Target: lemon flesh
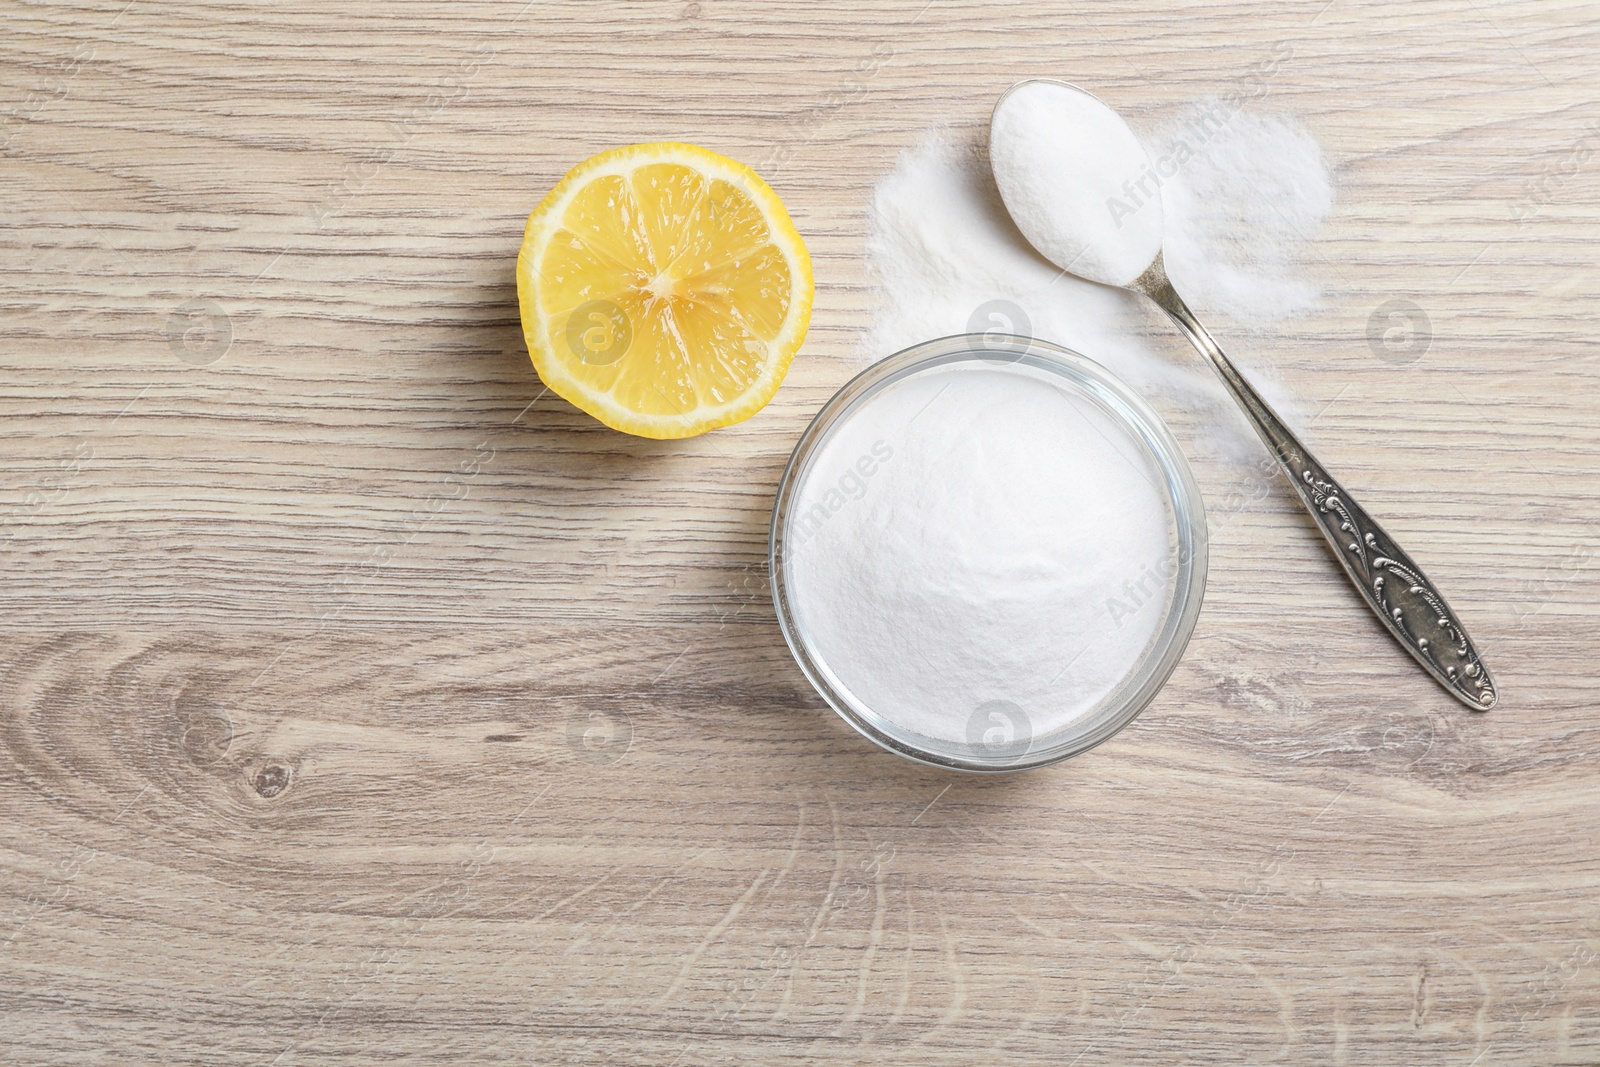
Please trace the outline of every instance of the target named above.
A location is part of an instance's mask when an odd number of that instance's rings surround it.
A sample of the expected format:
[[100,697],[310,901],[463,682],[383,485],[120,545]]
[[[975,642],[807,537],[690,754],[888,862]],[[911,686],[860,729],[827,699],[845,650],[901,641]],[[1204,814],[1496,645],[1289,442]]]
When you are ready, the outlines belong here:
[[814,289],[809,255],[780,200],[764,181],[745,165],[694,145],[660,142],[609,150],[578,164],[545,198],[528,220],[516,270],[522,323],[533,364],[547,387],[613,429],[651,438],[685,438],[747,419],[766,404],[777,390],[807,330]]

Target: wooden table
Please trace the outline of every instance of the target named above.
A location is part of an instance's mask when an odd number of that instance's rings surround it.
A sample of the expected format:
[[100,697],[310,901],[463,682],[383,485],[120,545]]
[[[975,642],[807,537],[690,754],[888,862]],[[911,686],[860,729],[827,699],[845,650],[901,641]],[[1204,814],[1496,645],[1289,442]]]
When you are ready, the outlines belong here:
[[[4,5],[0,361],[3,644],[0,648],[0,1059],[7,1063],[1050,1064],[1575,1064],[1600,1062],[1599,404],[1595,332],[1600,14],[1593,4],[1343,0],[1294,5],[845,2],[243,4],[84,0]],[[1309,431],[1325,460],[1423,563],[1471,626],[1504,691],[1493,713],[1468,713],[1419,672],[1369,617],[1286,492],[1238,493],[1237,470],[1199,466],[1217,524],[1205,611],[1184,662],[1142,719],[1102,749],[1054,768],[998,779],[952,776],[891,758],[852,733],[807,687],[775,626],[762,560],[780,467],[808,418],[851,373],[874,299],[862,256],[871,186],[932,123],[978,138],[996,93],[1022,75],[1061,75],[1093,87],[1145,125],[1240,81],[1288,50],[1252,109],[1293,115],[1322,141],[1339,198],[1308,271],[1328,295],[1323,310],[1234,345],[1320,414]],[[663,444],[614,434],[542,390],[522,346],[511,270],[526,213],[569,166],[602,147],[662,137],[695,141],[757,165],[784,196],[816,259],[812,334],[773,405],[745,425]],[[1370,315],[1390,298],[1425,308],[1432,342],[1411,362],[1378,360],[1365,343]]]

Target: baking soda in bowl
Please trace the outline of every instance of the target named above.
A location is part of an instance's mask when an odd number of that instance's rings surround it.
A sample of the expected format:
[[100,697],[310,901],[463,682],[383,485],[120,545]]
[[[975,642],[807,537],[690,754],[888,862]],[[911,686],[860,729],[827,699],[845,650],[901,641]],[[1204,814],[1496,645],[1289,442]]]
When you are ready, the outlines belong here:
[[791,645],[823,695],[860,730],[911,758],[974,769],[1008,769],[1061,758],[1107,737],[1137,713],[1176,661],[1199,602],[1193,567],[1204,545],[1193,524],[1198,505],[1187,470],[1157,418],[1100,367],[1040,342],[1013,339],[1018,351],[995,353],[992,339],[953,337],[878,363],[825,408],[791,463],[775,521],[775,590]]

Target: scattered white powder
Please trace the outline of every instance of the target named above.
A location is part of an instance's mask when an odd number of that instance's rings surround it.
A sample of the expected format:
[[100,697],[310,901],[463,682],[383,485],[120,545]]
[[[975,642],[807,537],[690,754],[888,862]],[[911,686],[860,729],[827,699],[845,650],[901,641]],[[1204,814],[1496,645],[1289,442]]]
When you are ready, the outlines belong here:
[[1154,462],[1128,431],[1093,403],[1038,370],[1017,365],[966,363],[919,372],[874,394],[833,430],[799,489],[786,553],[791,604],[813,650],[847,689],[881,716],[929,738],[966,743],[1003,728],[1002,741],[1038,739],[1085,714],[1122,683],[1145,654],[1164,620],[1169,597],[1158,575],[1171,573],[1175,528]]
[[1158,180],[1145,149],[1119,114],[1088,93],[1059,83],[1034,80],[1009,91],[994,112],[990,140],[991,165],[998,189],[1018,229],[1046,258],[1080,276],[1109,285],[1125,285],[1141,275],[1162,247],[1162,211]]
[[1310,243],[1333,208],[1333,187],[1315,138],[1290,118],[1229,112],[1226,104],[1215,100],[1202,103],[1155,134],[1150,148],[1159,171],[1176,166],[1179,178],[1164,187],[1169,223],[1164,252],[1170,278],[1193,306],[1222,309],[1238,320],[1262,326],[1315,308],[1321,297],[1316,287],[1295,275]]
[[[932,337],[972,331],[1013,330],[1065,345],[1103,363],[1194,433],[1185,444],[1228,461],[1254,462],[1261,453],[1255,434],[1202,362],[1160,312],[1140,296],[1068,276],[1041,256],[1016,229],[995,186],[982,145],[958,145],[936,130],[907,152],[876,188],[870,211],[869,264],[883,301],[863,342],[863,356],[870,362]],[[1310,308],[1319,298],[1314,284],[1297,278],[1312,238],[1332,207],[1331,183],[1314,138],[1291,119],[1261,117],[1205,101],[1148,139],[1148,156],[1159,169],[1177,172],[1161,181],[1167,266],[1175,285],[1280,412],[1293,422],[1297,409],[1261,365],[1271,348],[1220,330],[1216,315],[1255,327]]]

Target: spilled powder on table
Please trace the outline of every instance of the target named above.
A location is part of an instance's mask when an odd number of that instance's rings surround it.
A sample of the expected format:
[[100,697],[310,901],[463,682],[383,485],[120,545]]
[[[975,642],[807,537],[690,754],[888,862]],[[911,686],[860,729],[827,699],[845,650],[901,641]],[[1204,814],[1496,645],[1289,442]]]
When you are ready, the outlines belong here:
[[[870,210],[869,267],[882,301],[860,350],[867,363],[919,342],[954,333],[1012,329],[1074,349],[1106,366],[1148,397],[1163,414],[1187,413],[1205,437],[1183,442],[1228,461],[1256,462],[1261,450],[1253,432],[1198,354],[1145,297],[1067,276],[1032,249],[1012,224],[993,182],[982,145],[957,145],[941,130],[927,133],[877,185]],[[1223,327],[1261,328],[1316,307],[1321,293],[1307,276],[1311,245],[1333,205],[1332,184],[1315,138],[1291,118],[1234,111],[1205,100],[1143,140],[1165,179],[1162,190],[1166,227],[1165,256],[1172,281],[1223,346],[1291,425],[1305,422],[1270,372],[1271,336]]]
[[[1241,323],[1264,326],[1316,308],[1321,294],[1300,268],[1314,253],[1310,246],[1333,207],[1333,188],[1316,139],[1292,118],[1236,113],[1218,132],[1200,122],[1222,104],[1208,100],[1160,130],[1146,143],[1153,160],[1171,156],[1179,175],[1162,190],[1168,226],[1165,254],[1170,276],[1192,307],[1222,310]],[[1209,140],[1201,140],[1206,129],[1214,130]]]

